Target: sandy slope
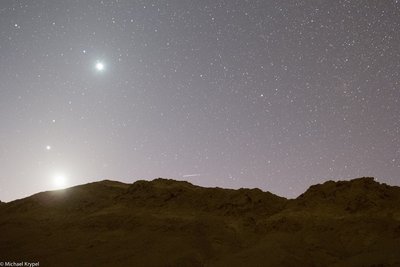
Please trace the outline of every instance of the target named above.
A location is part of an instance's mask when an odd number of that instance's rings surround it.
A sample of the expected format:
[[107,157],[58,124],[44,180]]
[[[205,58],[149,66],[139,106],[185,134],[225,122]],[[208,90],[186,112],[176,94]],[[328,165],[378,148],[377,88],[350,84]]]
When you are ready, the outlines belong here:
[[331,182],[313,186],[295,200],[288,200],[257,189],[232,190],[217,188],[203,188],[186,182],[162,179],[125,184],[112,181],[105,181],[78,186],[64,190],[40,193],[24,199],[0,204],[0,261],[40,261],[40,266],[281,266],[400,266],[400,188],[377,183],[371,178],[360,178],[351,181]]

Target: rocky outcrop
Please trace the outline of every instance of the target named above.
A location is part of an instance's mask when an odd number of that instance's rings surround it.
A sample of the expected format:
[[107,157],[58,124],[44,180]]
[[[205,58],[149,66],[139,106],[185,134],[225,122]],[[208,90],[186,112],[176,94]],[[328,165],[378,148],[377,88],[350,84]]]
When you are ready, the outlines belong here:
[[185,182],[159,178],[152,181],[138,181],[130,185],[108,180],[74,187],[63,190],[40,193],[27,198],[0,204],[0,261],[4,259],[19,262],[23,260],[38,261],[45,266],[240,266],[400,266],[400,188],[378,183],[372,178],[361,178],[348,181],[331,181],[310,187],[307,191],[296,199],[289,200],[258,189],[239,189],[205,188]]

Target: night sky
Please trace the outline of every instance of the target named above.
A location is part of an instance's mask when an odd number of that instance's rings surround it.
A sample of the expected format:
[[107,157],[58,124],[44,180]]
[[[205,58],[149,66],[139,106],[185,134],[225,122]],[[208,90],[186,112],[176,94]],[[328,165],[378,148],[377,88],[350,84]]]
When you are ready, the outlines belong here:
[[389,184],[400,186],[400,1],[379,0],[261,1],[127,1],[87,1],[0,0],[0,200],[8,201],[42,191],[107,179],[132,183],[137,180],[161,177],[185,180],[202,186],[235,188],[256,187],[286,197],[296,197],[311,185],[325,181],[370,176]]

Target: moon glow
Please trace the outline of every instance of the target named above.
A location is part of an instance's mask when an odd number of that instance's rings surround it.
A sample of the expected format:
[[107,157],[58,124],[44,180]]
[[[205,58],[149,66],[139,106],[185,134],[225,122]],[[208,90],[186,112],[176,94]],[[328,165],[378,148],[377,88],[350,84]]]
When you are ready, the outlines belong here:
[[67,187],[68,183],[67,179],[65,175],[60,173],[61,174],[58,174],[54,175],[53,180],[53,188],[56,190],[63,189]]

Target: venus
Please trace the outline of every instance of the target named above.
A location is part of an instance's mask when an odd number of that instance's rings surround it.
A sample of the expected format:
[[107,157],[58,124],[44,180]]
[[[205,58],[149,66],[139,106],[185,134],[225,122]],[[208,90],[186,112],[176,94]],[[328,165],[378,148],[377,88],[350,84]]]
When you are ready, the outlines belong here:
[[100,62],[97,62],[95,66],[96,70],[100,72],[104,70],[105,68],[105,67],[104,63]]

